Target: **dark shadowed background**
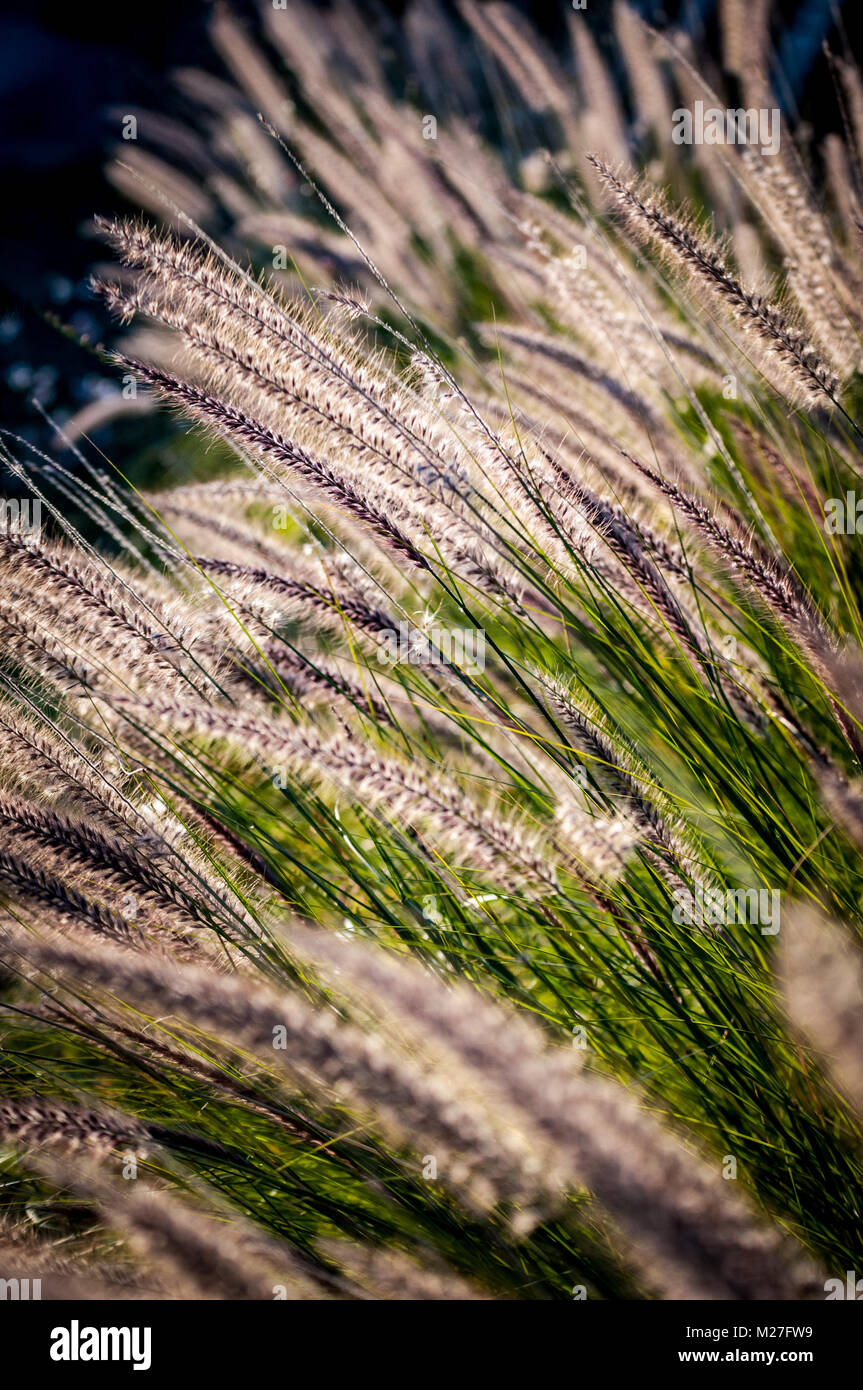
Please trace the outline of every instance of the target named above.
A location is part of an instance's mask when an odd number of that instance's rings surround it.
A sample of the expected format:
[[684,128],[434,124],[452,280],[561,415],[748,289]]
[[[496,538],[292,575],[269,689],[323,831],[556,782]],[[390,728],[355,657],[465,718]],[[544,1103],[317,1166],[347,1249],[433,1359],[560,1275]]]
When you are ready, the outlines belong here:
[[[212,6],[205,0],[147,0],[146,5],[72,5],[54,0],[36,0],[26,6],[7,7],[0,17],[0,151],[4,208],[0,241],[0,411],[5,425],[35,440],[46,436],[30,401],[34,396],[61,419],[111,386],[100,363],[75,338],[100,338],[105,323],[89,295],[86,276],[95,248],[85,232],[89,216],[123,207],[121,196],[103,179],[102,167],[118,136],[123,108],[176,109],[176,98],[166,78],[174,67],[193,64],[220,73],[220,61],[209,45],[206,29]],[[837,24],[851,25],[858,0],[791,0],[775,8],[774,39],[779,59],[775,82],[783,105],[819,133],[838,127],[839,120],[830,69],[821,51],[824,40],[838,41]],[[690,31],[701,51],[718,54],[717,0],[630,0],[656,25],[676,24]],[[562,37],[564,0],[532,4],[524,0],[521,6],[551,37]],[[594,31],[613,65],[615,58],[610,29],[611,0],[587,0]],[[386,29],[398,16],[402,3],[362,0],[361,13]],[[232,0],[231,10],[258,28],[253,0]],[[65,338],[60,323],[72,332]]]

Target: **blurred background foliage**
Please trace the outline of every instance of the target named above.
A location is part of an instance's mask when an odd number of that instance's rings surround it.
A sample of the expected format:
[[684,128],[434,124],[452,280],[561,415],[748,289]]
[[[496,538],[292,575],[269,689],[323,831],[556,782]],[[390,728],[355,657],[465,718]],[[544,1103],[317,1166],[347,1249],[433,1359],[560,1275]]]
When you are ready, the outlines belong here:
[[[174,70],[191,66],[224,79],[227,72],[208,32],[216,7],[206,1],[148,0],[147,6],[100,7],[38,0],[0,16],[0,160],[6,197],[0,244],[0,408],[4,425],[42,447],[57,448],[57,440],[32,403],[39,402],[61,425],[83,408],[120,390],[115,373],[105,367],[93,345],[113,341],[116,331],[89,292],[89,269],[101,253],[89,224],[94,213],[129,211],[129,205],[106,179],[104,167],[119,143],[124,112],[144,110],[193,118],[194,106],[170,81]],[[853,6],[842,0],[790,0],[773,6],[774,87],[815,159],[821,135],[841,127],[841,115],[824,43],[840,49]],[[156,484],[166,475],[181,482],[194,465],[197,446],[175,433],[166,415],[108,421],[96,434],[97,443],[127,460],[135,454],[134,474]],[[634,0],[633,7],[653,24],[689,35],[703,69],[719,74],[721,46],[716,0]],[[503,147],[536,144],[537,129],[525,132],[503,112],[476,42],[465,25],[464,65],[488,137]],[[366,0],[362,10],[375,29],[394,84],[409,99],[419,100],[415,82],[399,60],[401,0]],[[520,7],[554,43],[557,52],[566,55],[565,6],[521,0]],[[613,72],[620,66],[612,29],[611,0],[588,0],[592,32]],[[276,67],[282,67],[267,38],[254,0],[232,0],[230,12],[244,23]],[[465,274],[466,295],[475,288],[471,275]],[[461,23],[450,0],[441,3]],[[433,106],[435,93],[421,94]]]

